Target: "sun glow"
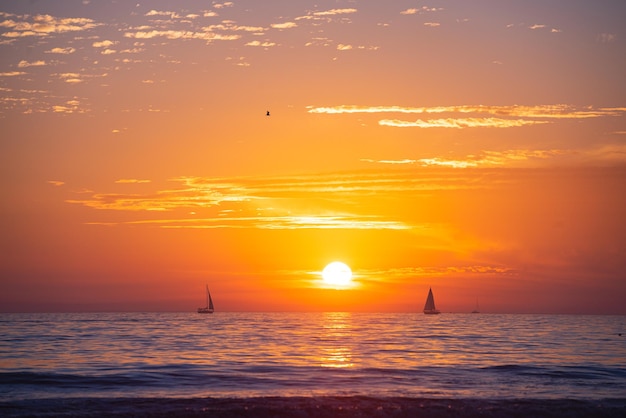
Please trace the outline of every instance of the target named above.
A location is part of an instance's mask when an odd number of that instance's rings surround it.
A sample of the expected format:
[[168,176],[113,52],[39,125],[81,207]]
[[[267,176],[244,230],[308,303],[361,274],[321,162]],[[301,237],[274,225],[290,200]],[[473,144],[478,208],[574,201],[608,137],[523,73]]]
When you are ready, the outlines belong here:
[[329,264],[325,267],[322,273],[322,277],[325,284],[337,287],[344,287],[350,284],[352,279],[352,272],[350,268],[344,263],[336,261]]

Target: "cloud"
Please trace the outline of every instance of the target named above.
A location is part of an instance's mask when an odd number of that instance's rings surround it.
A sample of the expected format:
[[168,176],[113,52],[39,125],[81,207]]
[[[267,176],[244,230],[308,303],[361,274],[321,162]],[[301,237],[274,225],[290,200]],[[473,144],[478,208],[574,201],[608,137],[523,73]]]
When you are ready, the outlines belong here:
[[97,41],[92,43],[92,46],[96,48],[107,48],[117,43],[109,40],[104,40],[102,41]]
[[435,7],[430,8],[426,6],[422,6],[421,8],[410,8],[400,12],[400,14],[405,15],[410,15],[421,14],[425,12],[435,12],[443,10],[443,8],[433,8]]
[[357,13],[357,9],[349,8],[345,8],[343,9],[333,9],[322,11],[309,12],[308,14],[301,16],[296,17],[294,20],[301,20],[324,21],[329,22],[333,21],[335,17],[339,16],[340,21],[349,21],[347,17],[342,16]]
[[449,118],[445,119],[435,119],[427,120],[405,121],[394,119],[389,120],[387,119],[378,121],[380,126],[402,127],[437,128],[456,128],[491,127],[502,128],[517,127],[526,125],[530,125],[548,123],[547,121],[537,121],[518,119],[514,120],[495,118]]
[[359,160],[361,161],[370,163],[391,164],[403,164],[401,165],[408,164],[413,164],[417,161],[412,159],[392,160],[382,160],[364,159]]
[[18,68],[22,68],[36,66],[45,66],[46,64],[46,62],[42,60],[35,61],[31,62],[28,62],[24,60],[23,60],[18,63]]
[[80,108],[80,102],[77,100],[68,100],[65,104],[61,105],[53,105],[52,108],[53,112],[58,113],[85,113],[85,110]]
[[436,22],[426,22],[425,21],[424,26],[431,27],[439,27],[440,25],[440,23]]
[[152,180],[138,179],[119,179],[115,181],[115,183],[120,184],[135,184],[150,183],[151,181]]
[[10,72],[4,72],[0,73],[0,77],[11,77],[28,74],[26,72],[18,71],[12,71]]
[[618,37],[614,34],[610,33],[601,33],[596,37],[597,41],[603,43],[607,43],[614,42],[617,38]]
[[431,158],[429,159],[420,159],[418,162],[425,166],[439,166],[455,168],[462,168],[475,167],[479,165],[476,161],[467,161],[453,160],[438,158]]
[[266,28],[258,26],[243,26],[237,25],[232,21],[224,21],[220,24],[212,25],[202,28],[204,32],[223,31],[233,31],[256,32],[265,32]]
[[46,182],[48,183],[58,187],[63,185],[66,183],[62,181],[51,180]]
[[547,166],[557,161],[559,165],[568,164],[580,164],[590,163],[594,165],[601,165],[626,162],[626,145],[604,145],[591,149],[528,149],[486,150],[460,158],[448,158],[436,157],[416,159],[388,160],[360,159],[364,162],[379,164],[392,164],[413,165],[454,168],[460,169],[469,168],[508,167],[528,167]]
[[[466,264],[453,266],[404,267],[385,269],[359,269],[359,277],[363,280],[371,282],[382,281],[387,285],[391,282],[399,283],[407,281],[412,283],[416,277],[441,277],[446,276],[450,277],[482,275],[497,276],[516,276],[520,274],[516,268],[492,264],[472,264],[471,262]],[[441,227],[441,231],[445,233],[445,227]]]
[[[318,107],[308,106],[308,113],[335,114],[369,113],[373,114],[388,113],[411,114],[437,114],[448,113],[451,117],[434,119],[420,119],[408,121],[397,119],[383,119],[378,121],[379,125],[384,126],[406,128],[453,128],[457,129],[482,127],[507,128],[550,123],[552,119],[582,119],[612,116],[622,116],[626,110],[622,108],[594,108],[590,106],[579,108],[568,105],[553,105],[523,106],[516,105],[506,106],[495,106],[473,105],[425,107],[379,106],[367,106],[345,105],[330,107]],[[468,114],[475,114],[475,117],[467,117]],[[484,114],[491,117],[476,117]]]
[[83,81],[80,74],[78,73],[59,73],[61,74],[56,74],[59,78],[68,83],[79,83]]
[[594,118],[606,116],[621,116],[626,110],[622,108],[594,108],[590,106],[579,108],[570,105],[559,104],[555,105],[538,105],[534,106],[512,105],[504,106],[470,105],[423,107],[343,105],[328,107],[318,107],[308,106],[308,113],[336,114],[353,113],[370,113],[375,114],[384,113],[421,114],[444,113],[456,113],[467,114],[472,113],[499,116],[550,119],[577,119]]
[[[376,211],[372,213],[354,213],[353,208],[364,206],[358,203],[374,194],[383,195],[414,191],[475,187],[468,184],[444,185],[438,180],[433,183],[431,178],[403,173],[333,173],[326,175],[294,176],[255,178],[218,179],[195,177],[183,177],[170,180],[179,187],[171,187],[142,194],[134,193],[92,193],[67,201],[97,210],[127,211],[138,214],[137,219],[127,223],[153,225],[165,228],[240,228],[273,229],[383,229],[405,230],[414,227],[410,224],[382,216]],[[168,213],[168,217],[142,219],[142,212]],[[206,214],[201,218],[188,218],[190,211]],[[129,183],[135,180],[126,180],[118,183]]]
[[254,40],[256,41],[252,41],[245,44],[245,46],[262,47],[271,47],[276,46],[276,43],[267,41],[266,42],[262,42],[258,41]]
[[88,18],[58,18],[47,14],[43,15],[25,15],[21,16],[13,15],[15,19],[7,19],[0,22],[0,27],[11,29],[13,31],[3,33],[2,36],[7,37],[44,36],[55,33],[62,33],[88,30],[96,27],[100,25],[93,20]]
[[340,44],[337,45],[337,50],[343,51],[347,50],[351,50],[353,48],[352,45]]
[[109,75],[107,73],[99,74],[100,75],[92,74],[83,74],[71,72],[66,73],[55,73],[50,75],[57,77],[63,81],[67,83],[80,83],[88,79],[106,77]]
[[317,16],[332,16],[337,15],[348,14],[357,13],[357,9],[351,8],[345,8],[343,9],[333,9],[324,11],[314,12],[313,11],[312,15]]
[[164,16],[169,17],[172,19],[178,19],[182,17],[178,14],[179,13],[168,11],[163,11],[151,10],[144,15],[150,17],[155,16]]
[[278,29],[289,29],[297,27],[297,23],[293,22],[286,22],[282,23],[270,24],[271,28]]
[[529,29],[533,30],[546,28],[546,25],[540,24],[535,24],[531,26],[529,26]]
[[71,54],[75,52],[76,50],[75,48],[71,47],[62,48],[60,47],[56,47],[44,52],[46,53],[63,54]]
[[208,42],[219,40],[227,41],[240,39],[241,35],[223,35],[210,32],[180,31],[170,30],[160,31],[162,30],[153,30],[149,31],[126,32],[124,36],[129,38],[142,39],[149,39],[161,37],[173,40],[178,39],[193,39],[204,40]]
[[230,7],[233,7],[234,5],[234,3],[232,2],[226,2],[222,3],[217,3],[213,5],[214,8],[219,9]]

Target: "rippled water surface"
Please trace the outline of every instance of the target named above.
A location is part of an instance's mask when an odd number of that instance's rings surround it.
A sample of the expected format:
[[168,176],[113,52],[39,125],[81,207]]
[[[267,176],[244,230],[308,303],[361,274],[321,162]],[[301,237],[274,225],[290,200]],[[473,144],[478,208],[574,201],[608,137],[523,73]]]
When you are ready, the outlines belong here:
[[463,398],[571,398],[584,399],[623,398],[626,391],[626,316],[455,314],[428,316],[420,314],[275,313],[217,313],[210,315],[181,313],[0,314],[0,400],[64,397],[196,397],[205,396],[220,397],[343,395],[454,397]]

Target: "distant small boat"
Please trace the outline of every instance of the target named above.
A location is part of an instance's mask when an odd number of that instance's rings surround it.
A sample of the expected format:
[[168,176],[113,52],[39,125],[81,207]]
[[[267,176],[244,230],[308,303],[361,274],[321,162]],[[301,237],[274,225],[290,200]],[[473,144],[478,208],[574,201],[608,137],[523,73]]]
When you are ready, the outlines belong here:
[[480,313],[479,307],[478,304],[478,300],[476,303],[476,307],[471,313],[475,314]]
[[440,314],[440,311],[436,309],[435,305],[434,298],[432,291],[430,287],[424,310],[424,314]]
[[214,311],[214,307],[213,303],[208,287],[208,285],[206,285],[207,305],[206,307],[201,307],[197,309],[197,312],[200,313],[204,314],[209,313],[213,313]]

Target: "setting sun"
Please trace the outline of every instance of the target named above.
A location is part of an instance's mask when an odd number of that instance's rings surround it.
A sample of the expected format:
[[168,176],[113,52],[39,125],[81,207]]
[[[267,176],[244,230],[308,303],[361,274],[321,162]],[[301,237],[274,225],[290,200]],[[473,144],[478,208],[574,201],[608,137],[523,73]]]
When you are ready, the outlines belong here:
[[352,272],[350,268],[345,263],[339,262],[332,262],[325,267],[322,273],[322,276],[324,283],[334,286],[345,286],[351,283],[352,276]]

